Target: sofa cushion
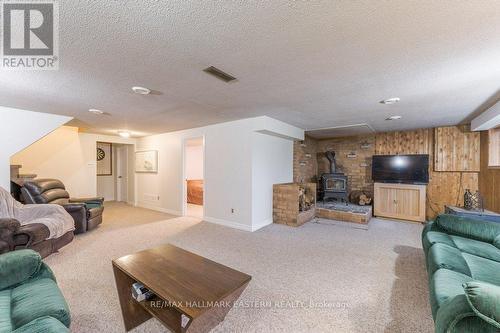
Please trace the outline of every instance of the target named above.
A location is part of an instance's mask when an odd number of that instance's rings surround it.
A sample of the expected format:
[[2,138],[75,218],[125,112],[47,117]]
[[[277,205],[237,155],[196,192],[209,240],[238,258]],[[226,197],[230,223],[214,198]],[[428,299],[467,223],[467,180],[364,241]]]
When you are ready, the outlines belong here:
[[443,232],[435,231],[430,231],[423,235],[422,239],[424,251],[427,254],[431,246],[438,243],[443,244],[457,248],[462,252],[464,252],[479,256],[499,262],[500,262],[500,249],[492,244],[472,239],[454,235],[449,235]]
[[468,275],[442,268],[434,272],[430,280],[430,296],[432,313],[435,320],[436,316],[438,310],[444,302],[458,295],[464,294],[464,290],[462,286],[464,283],[472,281],[474,279]]
[[449,234],[456,235],[489,243],[493,243],[500,234],[500,223],[489,222],[465,217],[461,217],[456,215],[443,214],[436,217],[435,223],[444,231]]
[[44,204],[49,203],[60,204],[64,204],[69,202],[69,193],[65,189],[64,184],[60,181],[56,179],[36,179],[31,181],[23,183],[23,188],[22,190],[24,199],[28,203]]
[[473,310],[477,315],[477,316],[494,326],[500,329],[500,286],[495,285],[478,281],[464,283],[464,289],[467,300]]
[[427,267],[429,275],[431,275],[438,270],[443,268],[463,274],[473,278],[474,279],[500,285],[500,263],[489,259],[463,252],[456,248],[442,243],[435,243],[430,249],[427,255]]
[[15,328],[22,326],[38,318],[46,316],[50,316],[62,322],[65,326],[69,327],[70,321],[70,317],[69,310],[64,298],[56,284],[52,279],[44,278],[28,282],[12,289],[12,300],[11,304],[12,312],[12,321]]
[[8,290],[0,291],[0,332],[8,332],[12,331],[11,314],[11,289],[6,289]]
[[453,247],[457,247],[449,235],[443,232],[435,231],[430,231],[425,234],[425,235],[424,234],[422,239],[424,251],[427,254],[431,246],[437,243],[440,243],[448,245]]
[[493,245],[489,243],[484,242],[458,236],[453,236],[453,235],[449,237],[453,242],[457,248],[463,252],[471,254],[492,260],[500,262],[500,249]]
[[466,275],[472,278],[472,274],[468,264],[464,257],[462,252],[458,249],[454,247],[445,244],[437,243],[432,246],[429,251],[427,255],[427,264],[428,272],[430,276],[439,269],[443,268]]
[[471,273],[471,277],[476,280],[478,280],[490,283],[497,285],[500,285],[500,263],[495,261],[465,253],[461,253],[465,261],[466,261]]
[[49,316],[38,318],[18,328],[11,333],[69,333],[70,331],[66,326],[56,319]]

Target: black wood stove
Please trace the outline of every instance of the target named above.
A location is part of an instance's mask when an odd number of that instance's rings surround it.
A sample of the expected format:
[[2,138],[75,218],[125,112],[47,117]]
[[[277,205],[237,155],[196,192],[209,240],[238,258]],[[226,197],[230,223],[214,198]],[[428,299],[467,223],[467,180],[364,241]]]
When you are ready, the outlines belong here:
[[348,201],[348,177],[341,172],[338,172],[335,157],[335,151],[327,151],[326,156],[330,163],[330,173],[322,174],[321,178],[323,193],[323,202],[330,198],[331,198],[343,201],[347,203]]

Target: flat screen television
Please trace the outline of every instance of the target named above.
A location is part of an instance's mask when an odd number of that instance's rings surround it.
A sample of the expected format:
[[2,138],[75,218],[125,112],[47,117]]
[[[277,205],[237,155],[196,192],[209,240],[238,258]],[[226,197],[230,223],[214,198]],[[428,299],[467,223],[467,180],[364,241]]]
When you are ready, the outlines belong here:
[[374,155],[372,161],[372,178],[375,182],[396,183],[425,184],[429,183],[429,155],[425,154],[420,155]]

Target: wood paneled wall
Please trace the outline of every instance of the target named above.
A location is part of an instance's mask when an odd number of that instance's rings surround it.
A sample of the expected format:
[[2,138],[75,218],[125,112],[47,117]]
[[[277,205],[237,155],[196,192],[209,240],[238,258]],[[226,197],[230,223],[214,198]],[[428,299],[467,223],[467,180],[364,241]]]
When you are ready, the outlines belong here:
[[[376,154],[429,154],[430,160],[429,173],[430,171],[430,178],[427,190],[427,196],[426,213],[427,219],[432,219],[440,213],[444,212],[444,205],[463,205],[463,197],[466,188],[474,192],[478,189],[479,176],[478,172],[463,172],[459,171],[447,172],[436,171],[433,164],[439,164],[446,165],[440,159],[451,155],[456,154],[456,147],[460,146],[460,142],[466,141],[457,133],[470,134],[463,129],[453,126],[449,131],[455,133],[456,141],[452,140],[446,145],[440,149],[444,150],[439,158],[434,158],[435,146],[434,134],[442,132],[431,129],[422,129],[411,131],[394,132],[380,133],[376,135]],[[469,160],[469,155],[460,154],[461,158],[457,158],[457,164],[461,166],[464,164],[461,160]],[[479,163],[479,154],[473,156],[470,165],[474,165]],[[474,145],[479,146],[479,138],[477,137]],[[446,168],[454,170],[452,165]]]
[[481,132],[481,168],[479,180],[479,188],[484,198],[485,208],[496,212],[500,214],[500,168],[492,168],[488,166],[489,156],[489,141],[488,132],[486,131]]
[[488,152],[488,165],[489,167],[500,168],[500,128],[495,128],[497,129],[491,129],[487,132]]
[[420,130],[408,131],[400,131],[380,133],[376,134],[376,154],[379,155],[413,154],[430,154],[432,145],[432,129],[418,129]]
[[450,126],[435,128],[434,158],[435,171],[467,171],[480,172],[480,132],[470,132],[470,126]]

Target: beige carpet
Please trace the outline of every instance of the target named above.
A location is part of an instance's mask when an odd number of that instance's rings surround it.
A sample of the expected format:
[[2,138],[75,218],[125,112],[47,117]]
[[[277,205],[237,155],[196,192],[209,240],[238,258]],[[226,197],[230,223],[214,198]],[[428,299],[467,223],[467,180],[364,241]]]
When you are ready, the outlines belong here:
[[[272,225],[254,233],[250,233],[202,222],[194,218],[175,218],[169,215],[115,203],[106,203],[105,222],[98,229],[77,237],[73,242],[46,260],[55,273],[72,312],[72,332],[124,332],[111,265],[111,259],[165,243],[171,243],[252,275],[253,279],[240,299],[243,306],[258,301],[263,306],[255,307],[240,306],[231,310],[224,321],[212,332],[433,332],[433,327],[428,299],[427,280],[420,240],[421,225],[373,219],[367,231],[340,225],[309,223],[300,228]],[[136,328],[133,332],[167,332],[159,322],[151,320]]]

